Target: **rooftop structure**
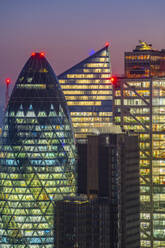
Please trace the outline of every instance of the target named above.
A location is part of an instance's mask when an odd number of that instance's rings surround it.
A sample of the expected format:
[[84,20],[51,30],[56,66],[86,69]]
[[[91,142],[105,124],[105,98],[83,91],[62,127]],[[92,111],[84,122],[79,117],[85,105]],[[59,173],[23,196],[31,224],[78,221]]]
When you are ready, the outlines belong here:
[[129,52],[125,52],[125,76],[128,78],[148,78],[154,76],[154,77],[161,76],[165,76],[165,51],[163,48],[161,51],[154,49],[153,48],[151,44],[147,44],[147,43],[143,41],[139,41],[139,44],[133,51]]

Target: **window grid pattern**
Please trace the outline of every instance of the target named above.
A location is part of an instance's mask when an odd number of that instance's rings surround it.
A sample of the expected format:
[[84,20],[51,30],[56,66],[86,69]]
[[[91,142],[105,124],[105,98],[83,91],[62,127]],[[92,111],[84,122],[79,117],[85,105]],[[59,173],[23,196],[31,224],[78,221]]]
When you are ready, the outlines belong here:
[[71,115],[73,125],[76,139],[82,139],[86,138],[91,129],[96,128],[104,127],[109,125],[112,120],[112,87],[110,83],[111,69],[109,50],[107,46],[103,48],[94,54],[73,67],[65,72],[58,76],[59,80],[68,104]]
[[114,122],[119,125],[121,125],[124,130],[139,134],[140,158],[140,189],[141,211],[141,248],[151,247],[156,248],[165,247],[165,172],[165,155],[164,151],[165,147],[165,136],[164,132],[165,128],[165,78],[139,80],[131,79],[128,80],[124,79],[121,84],[121,88],[116,89],[114,92]]
[[[71,124],[66,103],[59,84],[50,66],[45,58],[41,58],[37,55],[29,60],[23,69],[16,83],[7,108],[0,142],[0,218],[0,246],[10,248],[52,247],[54,242],[53,237],[53,215],[55,202],[67,195],[75,195],[76,189],[76,167],[75,163],[76,159],[76,154]],[[34,87],[27,87],[26,83],[30,77],[36,82],[31,82]],[[40,88],[41,83],[45,83],[45,87]],[[40,85],[35,88],[36,84]],[[44,68],[46,70],[39,71]]]

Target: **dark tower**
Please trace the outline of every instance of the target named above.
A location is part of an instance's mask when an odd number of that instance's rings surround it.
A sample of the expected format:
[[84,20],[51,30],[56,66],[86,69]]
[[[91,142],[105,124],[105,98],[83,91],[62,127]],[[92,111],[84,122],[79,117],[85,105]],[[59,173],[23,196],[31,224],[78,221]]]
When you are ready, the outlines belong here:
[[85,150],[85,144],[78,143],[78,149],[79,153],[78,166],[79,170],[84,172],[81,177],[78,174],[78,189],[79,193],[83,193],[83,189],[85,189],[84,193],[88,194],[89,198],[105,198],[109,200],[109,204],[110,220],[109,224],[110,226],[109,231],[110,240],[109,247],[114,248],[139,248],[140,244],[140,215],[139,170],[139,157],[138,138],[137,136],[120,133],[100,133],[102,134],[88,136]]

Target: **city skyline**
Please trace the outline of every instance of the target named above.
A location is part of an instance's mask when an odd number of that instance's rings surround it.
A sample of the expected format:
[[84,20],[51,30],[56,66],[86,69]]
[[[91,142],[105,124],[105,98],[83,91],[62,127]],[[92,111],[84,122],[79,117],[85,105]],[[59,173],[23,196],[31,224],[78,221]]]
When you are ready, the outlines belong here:
[[[18,0],[13,1],[5,0],[0,4],[0,29],[1,33],[0,48],[1,53],[0,68],[0,198],[1,205],[0,226],[0,246],[38,247],[43,246],[51,248],[56,238],[56,226],[53,234],[54,209],[56,202],[66,196],[77,196],[80,178],[86,181],[81,185],[88,185],[87,197],[92,198],[100,195],[111,200],[108,213],[114,213],[108,221],[113,226],[114,247],[129,248],[122,237],[130,236],[129,244],[131,248],[135,247],[134,237],[136,236],[141,248],[150,247],[154,248],[165,247],[165,109],[165,48],[164,17],[165,1],[161,0],[156,1],[106,0],[77,1],[31,0],[26,1]],[[112,128],[111,122],[122,131],[121,139],[115,138],[109,134],[98,139],[99,132],[110,132]],[[85,139],[93,131],[96,135],[91,143],[92,149],[87,146],[86,154],[84,149]],[[129,135],[136,139],[136,143],[124,138]],[[105,222],[102,228],[107,232],[107,227]],[[93,217],[98,216],[93,208]],[[69,234],[72,239],[75,232]],[[87,166],[95,169],[89,171]],[[75,247],[79,247],[79,243],[75,243]],[[26,58],[30,56],[28,60],[25,65]]]
[[[9,76],[12,81],[12,88],[17,78],[22,64],[24,64],[28,56],[34,51],[45,51],[47,57],[58,75],[78,62],[87,57],[92,49],[96,51],[103,47],[106,41],[110,41],[110,50],[112,61],[112,70],[113,74],[119,74],[124,72],[124,51],[129,51],[133,49],[137,43],[139,39],[144,40],[153,44],[153,48],[158,49],[165,47],[165,34],[161,31],[163,30],[164,16],[163,12],[165,5],[163,1],[159,0],[157,3],[151,0],[149,4],[141,0],[137,2],[133,2],[129,0],[123,1],[110,1],[105,0],[101,2],[97,0],[88,2],[87,0],[83,1],[83,3],[72,0],[67,3],[57,1],[56,3],[50,0],[43,2],[38,0],[34,1],[30,0],[28,2],[17,0],[13,2],[7,0],[1,4],[0,15],[0,23],[1,37],[0,48],[1,52],[0,75],[0,88],[4,90],[4,79]],[[153,18],[156,14],[157,18]]]

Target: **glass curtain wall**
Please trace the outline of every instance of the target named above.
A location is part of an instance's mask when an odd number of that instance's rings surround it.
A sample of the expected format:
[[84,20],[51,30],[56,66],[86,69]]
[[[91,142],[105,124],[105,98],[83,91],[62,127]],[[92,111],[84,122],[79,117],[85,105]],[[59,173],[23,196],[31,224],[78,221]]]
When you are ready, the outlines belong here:
[[76,154],[74,141],[69,114],[65,99],[57,79],[46,59],[39,54],[35,54],[29,59],[18,78],[12,93],[5,115],[4,123],[0,143],[0,233],[1,237],[0,242],[0,247],[12,248],[35,247],[53,247],[53,212],[55,201],[61,199],[67,195],[75,195],[76,189]]

